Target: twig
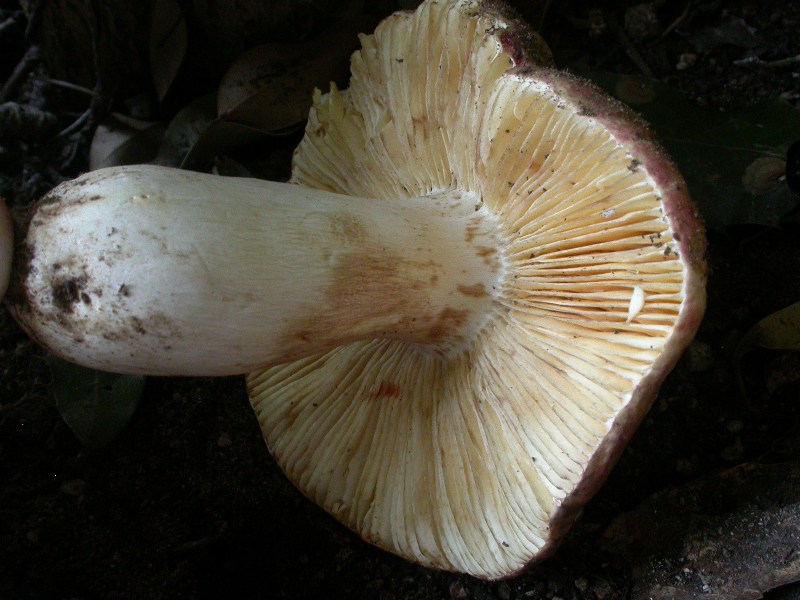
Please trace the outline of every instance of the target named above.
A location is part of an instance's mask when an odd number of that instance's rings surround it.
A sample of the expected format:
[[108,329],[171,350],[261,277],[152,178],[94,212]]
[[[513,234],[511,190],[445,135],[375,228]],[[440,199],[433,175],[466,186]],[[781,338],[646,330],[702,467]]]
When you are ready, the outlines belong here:
[[627,36],[621,27],[615,22],[611,20],[610,24],[622,47],[629,58],[641,72],[645,76],[652,79],[654,76],[651,69],[638,51],[635,46]]
[[79,130],[87,123],[92,115],[92,109],[91,107],[88,109],[70,125],[58,133],[55,137],[58,138],[62,137],[66,137]]
[[657,40],[657,43],[661,41],[684,22],[688,16],[691,8],[695,1],[689,0],[681,14],[668,26],[662,33]]
[[13,71],[0,91],[0,103],[8,101],[10,97],[16,90],[28,74],[41,59],[41,52],[39,46],[31,46],[20,61],[17,64]]
[[47,84],[67,89],[88,95],[93,96],[95,92],[94,91],[83,86],[66,81],[55,79],[47,79],[46,82]]
[[22,11],[15,11],[12,15],[5,18],[0,25],[0,36],[4,35],[8,31],[18,27],[22,18]]
[[42,8],[44,3],[43,0],[35,0],[32,8],[29,12],[29,17],[25,32],[25,40],[31,40],[35,29],[37,29],[40,23],[43,10]]
[[765,61],[757,57],[747,57],[743,59],[733,61],[733,64],[739,66],[758,66],[770,68],[778,68],[800,64],[800,54],[794,56],[772,61]]

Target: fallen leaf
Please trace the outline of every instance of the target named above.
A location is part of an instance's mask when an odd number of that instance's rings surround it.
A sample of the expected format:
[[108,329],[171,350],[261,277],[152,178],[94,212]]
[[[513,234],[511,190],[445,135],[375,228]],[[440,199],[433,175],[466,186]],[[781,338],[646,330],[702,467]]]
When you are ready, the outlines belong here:
[[371,30],[375,22],[364,17],[342,19],[309,42],[293,44],[268,44],[256,47],[245,53],[233,64],[221,81],[217,98],[218,115],[230,121],[274,133],[306,120],[312,101],[312,93],[315,88],[326,89],[331,81],[343,83],[348,73],[348,56],[358,45],[357,33]]
[[156,157],[153,162],[157,164],[168,166],[180,166],[193,146],[212,122],[216,120],[215,98],[213,94],[198,98],[179,111],[168,124]]
[[688,39],[697,52],[708,53],[722,46],[726,45],[741,48],[754,48],[763,43],[760,39],[755,28],[749,26],[745,20],[740,18],[730,17],[715,26],[703,28],[689,36]]
[[800,350],[800,301],[773,313],[761,320],[748,331],[741,339],[736,350],[736,355],[740,356],[756,346],[776,350]]
[[57,408],[62,418],[83,444],[92,448],[100,448],[113,441],[129,422],[139,403],[144,389],[145,378],[141,376],[111,374],[79,366],[51,355],[48,360],[53,380],[52,384]]
[[186,53],[188,35],[184,16],[180,6],[176,0],[152,0],[151,7],[149,41],[149,54],[151,77],[159,100],[163,100],[170,88],[180,68]]
[[740,340],[734,352],[733,359],[735,372],[740,391],[745,398],[749,398],[742,374],[741,364],[744,356],[753,349],[759,347],[774,350],[800,350],[800,301],[773,313],[757,322]]
[[180,110],[170,122],[166,129],[156,156],[151,162],[162,165],[194,170],[205,170],[211,166],[216,157],[233,151],[244,146],[264,139],[270,135],[275,135],[247,125],[229,121],[225,118],[215,117],[215,98],[213,94],[199,98]]
[[790,146],[787,152],[786,177],[788,185],[796,195],[800,196],[800,141],[797,141]]
[[245,125],[221,119],[215,119],[207,124],[186,154],[180,164],[181,168],[195,170],[204,170],[213,163],[215,158],[233,151],[244,146],[264,139],[268,135],[264,131]]
[[90,170],[119,165],[145,163],[153,159],[157,153],[165,128],[163,124],[155,122],[137,120],[117,113],[112,113],[106,120],[97,127],[91,143],[89,155],[89,166]]
[[244,165],[229,156],[221,155],[215,158],[211,171],[212,174],[223,176],[236,177],[243,177],[252,178],[256,177],[254,173]]

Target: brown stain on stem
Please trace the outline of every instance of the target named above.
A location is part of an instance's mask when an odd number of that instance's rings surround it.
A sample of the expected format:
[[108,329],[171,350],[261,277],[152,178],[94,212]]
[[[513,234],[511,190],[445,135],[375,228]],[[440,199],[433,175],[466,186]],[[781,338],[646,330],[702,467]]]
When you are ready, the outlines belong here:
[[428,340],[433,343],[441,342],[450,337],[458,337],[454,334],[466,324],[470,313],[466,310],[458,310],[451,308],[445,308],[439,314],[436,320],[428,331]]
[[420,313],[419,317],[411,317],[420,312],[420,305],[424,303],[432,279],[438,276],[441,266],[432,260],[424,263],[411,261],[376,250],[356,252],[340,256],[331,275],[331,283],[325,291],[325,302],[314,314],[290,324],[282,341],[289,354],[303,354],[303,348],[331,349],[337,346],[358,340],[374,338],[415,339],[419,337],[419,328],[435,319]]
[[[370,233],[356,215],[344,213],[330,218],[328,230],[340,251],[352,248],[351,252],[337,252],[322,300],[309,307],[309,315],[287,324],[280,341],[285,353],[283,359],[287,361],[327,351],[352,342],[376,339],[390,339],[432,346],[437,353],[463,341],[464,329],[470,321],[470,311],[459,307],[464,304],[463,296],[478,299],[491,295],[483,283],[456,285],[453,304],[442,306],[441,300],[434,300],[431,296],[449,266],[432,259],[415,260],[390,251],[370,239]],[[497,249],[487,246],[478,246],[474,250],[494,271],[497,267]],[[470,220],[465,232],[467,243],[473,242],[481,233],[482,218],[477,217]]]
[[289,358],[332,349],[357,340],[381,338],[402,339],[418,341],[429,324],[436,321],[435,315],[427,315],[419,308],[427,302],[427,291],[442,274],[443,266],[434,260],[416,261],[391,252],[370,241],[370,233],[358,216],[344,212],[330,217],[328,229],[332,242],[342,250],[353,249],[338,254],[329,277],[323,301],[312,307],[308,316],[288,324],[281,342]]
[[462,294],[470,297],[477,298],[483,297],[489,295],[483,283],[478,283],[471,286],[461,285],[457,285],[457,290]]

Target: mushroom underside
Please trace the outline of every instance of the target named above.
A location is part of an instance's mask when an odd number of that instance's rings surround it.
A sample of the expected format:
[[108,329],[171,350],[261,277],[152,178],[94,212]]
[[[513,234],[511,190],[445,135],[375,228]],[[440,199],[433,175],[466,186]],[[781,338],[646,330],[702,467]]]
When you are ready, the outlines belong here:
[[416,12],[397,14],[384,21],[353,57],[350,88],[316,95],[305,136],[294,157],[293,182],[348,195],[381,198],[420,196],[441,189],[468,189],[497,220],[503,275],[485,324],[456,352],[443,357],[399,340],[366,340],[248,375],[249,393],[271,452],[291,480],[309,497],[372,543],[425,565],[490,578],[506,577],[548,553],[579,505],[600,485],[626,439],[648,407],[659,384],[690,339],[703,308],[702,235],[679,175],[631,114],[582,81],[531,63],[520,43],[520,27],[479,2],[424,2]]

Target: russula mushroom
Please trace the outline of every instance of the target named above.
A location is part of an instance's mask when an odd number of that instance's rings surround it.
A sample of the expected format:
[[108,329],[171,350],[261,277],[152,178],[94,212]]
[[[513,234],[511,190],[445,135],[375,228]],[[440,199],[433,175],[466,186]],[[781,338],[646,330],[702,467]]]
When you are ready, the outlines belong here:
[[271,453],[300,490],[368,541],[420,564],[490,579],[507,577],[549,554],[607,474],[698,326],[705,303],[704,234],[681,177],[634,114],[584,81],[552,69],[543,43],[494,2],[428,0],[414,12],[397,13],[380,24],[353,56],[350,89],[316,95],[289,184],[208,176],[147,165],[95,171],[56,188],[38,204],[22,246],[10,309],[33,337],[68,360],[113,371],[159,374],[223,374],[247,371],[250,397]]

